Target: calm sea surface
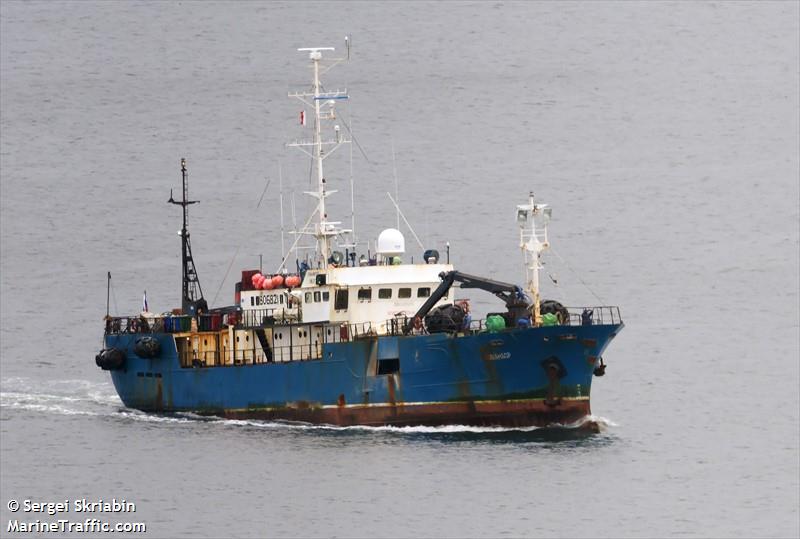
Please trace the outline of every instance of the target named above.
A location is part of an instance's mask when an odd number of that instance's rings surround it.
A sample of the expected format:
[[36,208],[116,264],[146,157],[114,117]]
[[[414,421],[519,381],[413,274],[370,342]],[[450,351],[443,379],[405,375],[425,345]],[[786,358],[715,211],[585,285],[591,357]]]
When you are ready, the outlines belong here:
[[[793,537],[800,535],[798,239],[800,195],[799,3],[795,2],[388,3],[2,2],[0,6],[0,315],[0,535],[8,536],[7,521],[60,518],[8,510],[9,500],[126,499],[136,503],[136,514],[100,515],[112,521],[146,522],[148,537],[356,536]],[[516,244],[515,206],[532,190],[555,208],[550,233],[555,252],[546,258],[546,295],[573,305],[619,304],[627,326],[605,355],[609,370],[593,387],[593,411],[605,428],[598,435],[481,429],[336,429],[148,415],[125,409],[93,357],[101,345],[106,271],[113,272],[112,313],[136,313],[146,288],[152,311],[165,311],[179,304],[179,210],[164,203],[180,182],[179,158],[188,159],[193,207],[189,222],[202,290],[217,305],[232,303],[236,272],[259,265],[277,266],[280,254],[278,167],[283,169],[286,221],[307,217],[308,159],[282,145],[301,134],[297,105],[285,93],[308,85],[307,60],[296,47],[343,46],[346,32],[353,35],[351,60],[327,74],[327,89],[348,86],[352,102],[340,112],[361,145],[354,149],[356,228],[363,242],[394,223],[392,153],[395,148],[400,205],[427,248],[450,245],[454,263],[462,270],[521,283],[524,274]],[[348,149],[326,161],[333,196],[331,214],[350,224]],[[491,296],[471,294],[481,310],[497,308]],[[408,232],[409,257],[422,253]],[[256,201],[271,179],[260,208]]]

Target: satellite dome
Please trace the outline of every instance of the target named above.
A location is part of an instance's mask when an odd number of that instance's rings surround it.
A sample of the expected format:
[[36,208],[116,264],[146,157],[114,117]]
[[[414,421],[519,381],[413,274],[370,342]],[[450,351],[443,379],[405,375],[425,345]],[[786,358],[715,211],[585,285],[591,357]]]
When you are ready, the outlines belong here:
[[378,254],[389,257],[401,255],[405,253],[405,241],[401,232],[396,229],[390,228],[382,231],[378,237],[377,244],[377,250]]

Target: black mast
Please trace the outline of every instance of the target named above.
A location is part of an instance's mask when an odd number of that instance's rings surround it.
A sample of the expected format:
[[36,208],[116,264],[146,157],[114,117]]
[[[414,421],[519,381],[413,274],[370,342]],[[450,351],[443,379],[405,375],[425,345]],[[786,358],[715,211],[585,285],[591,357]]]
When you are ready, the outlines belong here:
[[110,271],[108,271],[107,278],[107,306],[106,319],[108,319],[110,314],[110,288],[111,276]]
[[185,158],[181,158],[181,164],[183,195],[182,201],[174,201],[171,190],[169,202],[183,207],[183,225],[180,233],[182,240],[182,266],[183,270],[182,281],[182,309],[184,314],[197,315],[199,310],[204,312],[208,310],[197,275],[191,251],[190,238],[187,226],[188,206],[200,202],[188,200],[188,177]]

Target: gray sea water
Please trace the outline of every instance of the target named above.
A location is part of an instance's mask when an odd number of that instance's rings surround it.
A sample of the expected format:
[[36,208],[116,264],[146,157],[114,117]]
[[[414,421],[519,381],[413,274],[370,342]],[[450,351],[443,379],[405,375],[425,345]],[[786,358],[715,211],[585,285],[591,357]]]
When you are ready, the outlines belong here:
[[[799,271],[800,183],[799,2],[383,2],[379,3],[17,2],[2,0],[0,15],[0,536],[26,536],[6,529],[11,519],[53,521],[60,516],[9,511],[10,500],[123,499],[136,503],[135,514],[61,514],[60,518],[146,522],[146,537],[523,537],[797,537],[800,533]],[[593,386],[593,411],[603,428],[599,434],[461,428],[339,429],[148,415],[124,408],[93,359],[101,344],[107,270],[113,274],[112,313],[137,313],[145,289],[152,311],[166,311],[179,303],[179,211],[164,202],[180,185],[179,158],[187,157],[194,205],[189,223],[202,290],[216,305],[232,303],[235,274],[244,268],[277,266],[281,250],[278,168],[282,170],[287,228],[293,191],[297,222],[307,216],[308,159],[283,147],[300,134],[297,105],[285,93],[308,85],[307,61],[298,46],[343,46],[345,33],[352,34],[351,60],[328,73],[327,88],[348,87],[352,100],[340,111],[360,144],[353,157],[357,233],[364,242],[395,222],[392,146],[401,208],[427,248],[451,245],[452,260],[462,271],[522,282],[513,208],[531,191],[554,207],[544,295],[575,305],[619,304],[627,326],[605,354],[609,370]],[[330,187],[340,189],[329,212],[350,223],[350,158],[346,149],[326,162]],[[481,309],[497,308],[490,297],[472,295]],[[422,253],[404,225],[410,255]]]

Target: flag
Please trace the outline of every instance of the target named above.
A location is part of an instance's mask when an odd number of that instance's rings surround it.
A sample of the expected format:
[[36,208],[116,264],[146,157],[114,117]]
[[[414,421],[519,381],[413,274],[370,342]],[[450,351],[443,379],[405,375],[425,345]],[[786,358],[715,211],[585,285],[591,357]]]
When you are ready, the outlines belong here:
[[148,303],[147,301],[146,290],[144,291],[143,300],[143,312],[149,312]]
[[300,113],[300,124],[303,126],[307,125],[306,124],[305,113],[306,112],[302,111]]

